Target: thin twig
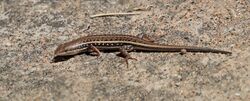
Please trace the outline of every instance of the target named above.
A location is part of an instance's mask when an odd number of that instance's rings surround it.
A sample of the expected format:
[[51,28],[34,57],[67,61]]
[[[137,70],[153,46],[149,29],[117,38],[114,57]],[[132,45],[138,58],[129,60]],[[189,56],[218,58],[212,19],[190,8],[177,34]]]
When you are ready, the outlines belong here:
[[111,16],[120,16],[133,15],[137,15],[141,13],[136,12],[132,12],[130,13],[110,13],[102,14],[98,14],[90,16],[90,18],[100,17]]

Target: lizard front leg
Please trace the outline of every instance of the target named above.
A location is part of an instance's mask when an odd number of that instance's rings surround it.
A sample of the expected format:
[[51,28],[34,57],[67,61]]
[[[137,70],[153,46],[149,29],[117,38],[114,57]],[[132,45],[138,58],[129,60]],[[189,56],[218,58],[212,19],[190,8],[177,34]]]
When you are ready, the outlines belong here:
[[91,55],[98,56],[99,57],[101,53],[99,50],[100,49],[98,49],[94,46],[91,44],[88,46],[88,50],[87,50],[90,54]]

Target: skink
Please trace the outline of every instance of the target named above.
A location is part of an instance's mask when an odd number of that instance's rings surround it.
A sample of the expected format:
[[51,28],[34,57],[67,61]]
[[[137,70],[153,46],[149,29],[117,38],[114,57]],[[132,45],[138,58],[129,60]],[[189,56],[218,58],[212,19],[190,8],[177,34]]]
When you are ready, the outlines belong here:
[[173,45],[159,44],[154,42],[147,37],[140,37],[128,35],[89,35],[91,36],[87,36],[76,39],[59,45],[55,51],[55,58],[52,60],[55,61],[56,57],[72,56],[76,55],[80,53],[91,53],[89,54],[100,56],[100,51],[109,52],[119,51],[120,53],[117,55],[125,58],[126,62],[127,63],[128,63],[128,59],[132,59],[136,60],[137,59],[131,57],[128,53],[129,52],[134,52],[132,51],[139,52],[137,51],[146,52],[201,52],[210,53],[208,52],[214,53],[231,54],[231,52],[220,50],[208,48],[191,46],[181,46]]

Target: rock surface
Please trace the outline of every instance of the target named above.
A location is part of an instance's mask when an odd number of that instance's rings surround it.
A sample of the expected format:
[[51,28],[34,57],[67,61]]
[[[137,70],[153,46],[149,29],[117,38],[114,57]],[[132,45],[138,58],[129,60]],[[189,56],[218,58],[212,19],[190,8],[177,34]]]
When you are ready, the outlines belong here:
[[[250,0],[133,0],[26,0],[2,0],[0,3],[0,58],[0,100],[70,100],[146,100],[150,101],[169,100],[244,100],[250,99],[250,26]],[[55,63],[50,63],[55,48],[61,43],[87,35],[92,34],[124,34],[131,35],[146,34],[153,37],[157,42],[175,45],[185,45],[216,48],[233,52],[232,55],[205,53],[189,53],[182,55],[178,53],[130,53],[139,60],[137,61],[129,61],[129,68],[123,63],[123,59],[114,55],[118,53],[103,53],[100,58],[86,55],[78,55],[66,61]],[[89,17],[96,14],[106,13],[130,12],[140,12],[140,15],[99,17],[93,18]]]

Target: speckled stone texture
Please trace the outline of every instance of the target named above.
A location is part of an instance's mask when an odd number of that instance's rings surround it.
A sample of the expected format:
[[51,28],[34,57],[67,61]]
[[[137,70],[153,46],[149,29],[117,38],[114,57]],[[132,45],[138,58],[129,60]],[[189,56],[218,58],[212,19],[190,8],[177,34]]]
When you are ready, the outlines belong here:
[[[232,100],[240,100],[245,101],[250,99],[250,3],[249,0],[0,0],[0,7],[0,101],[19,100],[26,100],[24,101],[37,100],[76,101],[80,100],[84,101],[99,100],[103,101],[112,100],[116,101],[123,100],[144,100],[148,101],[183,100],[200,100],[208,101],[215,100],[219,101]],[[83,54],[75,56],[66,61],[55,63],[50,63],[56,48],[59,44],[84,36],[92,34],[120,34],[133,35],[146,34],[152,37],[156,42],[174,45],[185,45],[215,48],[234,52],[230,55],[207,53],[189,53],[182,55],[178,53],[130,53],[139,60],[137,61],[129,61],[129,68],[127,68],[122,58],[116,56],[117,53],[103,53],[99,58]],[[104,13],[129,12],[129,11],[142,13],[138,15],[89,18],[93,15]]]

